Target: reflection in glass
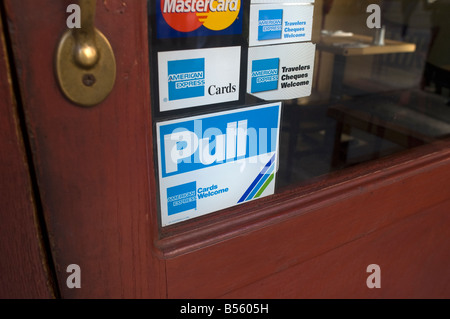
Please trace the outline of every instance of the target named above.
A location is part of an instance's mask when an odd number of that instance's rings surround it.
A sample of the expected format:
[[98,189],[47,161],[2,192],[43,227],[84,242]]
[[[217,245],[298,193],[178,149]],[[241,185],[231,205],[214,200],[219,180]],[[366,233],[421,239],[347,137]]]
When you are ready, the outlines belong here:
[[[389,155],[450,136],[450,20],[448,16],[450,9],[450,0],[386,0],[382,1],[338,0],[315,0],[313,42],[317,44],[313,92],[309,97],[295,100],[285,101],[283,110],[279,177],[277,183],[279,190],[351,166]],[[368,28],[366,22],[368,15],[366,11],[367,5],[380,4],[382,25],[385,33],[385,44],[381,46],[373,45],[373,39],[377,30]]]

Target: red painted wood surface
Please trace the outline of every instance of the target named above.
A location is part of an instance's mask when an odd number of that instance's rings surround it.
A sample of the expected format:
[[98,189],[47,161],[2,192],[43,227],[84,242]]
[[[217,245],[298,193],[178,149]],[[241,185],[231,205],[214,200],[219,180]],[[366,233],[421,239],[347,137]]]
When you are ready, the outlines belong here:
[[[172,247],[167,243],[167,259],[168,298],[262,297],[266,298],[329,297],[349,297],[353,298],[381,296],[386,297],[450,297],[450,257],[448,249],[450,245],[450,222],[446,214],[450,208],[449,196],[450,180],[450,150],[446,147],[440,151],[333,186],[328,189],[320,189],[303,197],[293,198],[273,204],[278,213],[258,224],[242,229],[240,234],[230,231],[235,236],[214,245],[204,238],[193,233]],[[376,293],[361,288],[365,283],[364,274],[344,285],[340,278],[340,273],[350,276],[355,271],[366,271],[349,262],[347,254],[360,254],[366,258],[362,262],[385,264],[384,273],[400,274],[398,278],[388,277],[392,284],[385,286],[382,292]],[[325,286],[320,273],[315,271],[322,259],[321,270],[332,268],[326,277],[332,284]],[[382,249],[389,238],[401,238],[400,242],[392,243],[392,251]],[[416,244],[418,248],[413,254],[398,254],[399,249],[412,250]],[[428,212],[428,208],[445,202],[437,211]],[[342,253],[342,260],[335,259],[332,265],[327,264],[331,257],[336,258]],[[414,223],[407,222],[418,217],[424,222]],[[287,281],[292,281],[289,290],[283,291]],[[417,276],[423,278],[410,289]],[[269,205],[261,210],[261,214],[272,209]],[[298,275],[302,269],[306,269],[299,280]],[[222,238],[228,234],[216,235]],[[198,232],[207,232],[200,228]],[[434,254],[430,259],[430,250]],[[311,264],[315,267],[303,266]]]
[[[6,0],[6,6],[26,117],[30,134],[39,186],[55,262],[60,291],[63,298],[147,298],[164,296],[164,273],[158,261],[153,258],[152,243],[156,235],[156,218],[154,214],[155,198],[152,164],[148,153],[152,146],[150,118],[148,59],[146,23],[147,18],[146,1],[132,1],[111,0],[97,1],[96,27],[104,33],[111,43],[117,60],[117,77],[114,91],[102,104],[91,108],[78,107],[67,101],[60,92],[54,73],[54,57],[59,40],[66,30],[67,6],[75,1],[33,0]],[[78,264],[81,269],[81,289],[69,289],[66,285],[67,274],[66,269],[69,264]]]
[[0,299],[9,298],[53,298],[53,290],[47,265],[47,257],[42,246],[41,230],[38,221],[25,151],[9,72],[9,63],[6,50],[1,18],[0,16],[0,153],[0,267]]
[[[448,298],[450,294],[449,268],[450,262],[450,240],[449,231],[450,217],[449,212],[450,200],[406,218],[364,236],[293,267],[276,273],[261,280],[224,295],[224,298],[367,298],[411,298],[419,298],[423,299],[432,298]],[[380,281],[381,287],[369,289],[366,283],[367,278],[373,272],[367,273],[367,267],[372,264],[380,265]]]

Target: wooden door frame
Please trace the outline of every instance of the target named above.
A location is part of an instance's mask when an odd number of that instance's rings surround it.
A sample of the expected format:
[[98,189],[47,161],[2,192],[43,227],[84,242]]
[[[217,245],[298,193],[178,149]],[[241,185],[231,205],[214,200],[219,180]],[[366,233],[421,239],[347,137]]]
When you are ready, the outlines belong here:
[[[261,297],[302,297],[301,286],[286,295],[273,289],[282,274],[287,274],[320,256],[325,256],[369,236],[380,234],[386,229],[447,201],[449,197],[445,189],[450,187],[450,141],[441,141],[318,179],[314,183],[290,189],[274,196],[162,229],[158,224],[157,193],[154,163],[153,126],[151,115],[149,72],[149,53],[147,28],[147,1],[98,1],[96,25],[109,38],[118,62],[116,85],[111,95],[99,106],[88,108],[76,107],[63,97],[54,76],[54,56],[59,39],[65,30],[66,8],[72,1],[32,0],[4,0],[23,104],[41,198],[62,298],[208,298],[242,296],[248,287],[260,287]],[[82,270],[82,289],[69,289],[65,284],[65,266],[78,263]],[[348,286],[345,295],[385,296],[389,296],[389,289],[374,295]],[[321,286],[308,296],[319,296],[327,291]],[[449,262],[448,257],[440,252],[437,262]],[[381,210],[372,203],[384,203]],[[449,294],[445,287],[439,291]],[[44,14],[38,8],[46,8]]]
[[[275,196],[258,206],[254,204],[242,209],[229,219],[225,218],[226,212],[213,223],[199,223],[187,231],[180,226],[181,231],[162,239],[158,243],[165,258],[169,298],[207,298],[211,297],[242,298],[393,298],[441,298],[450,294],[449,278],[450,273],[445,267],[450,261],[450,254],[445,253],[450,241],[446,235],[450,227],[450,220],[446,211],[450,206],[448,190],[450,174],[450,141],[442,141],[344,171],[331,178]],[[417,286],[410,291],[408,281],[414,282],[414,271],[406,278],[391,278],[391,287],[374,292],[365,286],[366,272],[362,266],[357,270],[351,268],[343,269],[337,265],[328,265],[335,276],[311,278],[307,283],[311,286],[303,286],[304,279],[293,276],[287,279],[282,275],[322,257],[325,261],[334,252],[351,250],[354,243],[365,243],[367,251],[358,251],[379,260],[393,260],[397,264],[407,264],[409,260],[396,260],[389,250],[380,254],[372,244],[383,239],[387,228],[400,237],[421,229],[419,224],[404,230],[404,225],[417,216],[425,216],[424,220],[435,227],[438,234],[426,233],[426,245],[414,243],[423,250],[410,260],[412,264],[407,272],[428,257],[427,251],[439,246],[439,252],[432,261],[440,271],[433,272],[429,269],[415,269],[419,272],[428,272],[428,283],[424,286]],[[277,290],[280,276],[287,285],[299,282],[296,290],[287,293]],[[340,278],[352,278],[352,270],[360,281],[341,282]],[[404,249],[415,249],[407,242],[402,242]],[[398,273],[400,269],[393,267],[390,271]],[[333,272],[333,268],[340,269],[340,273]],[[331,282],[321,282],[324,277]],[[394,250],[401,249],[393,244]],[[348,260],[339,261],[344,265]]]
[[58,293],[55,289],[51,265],[42,229],[28,162],[28,158],[21,128],[21,121],[16,102],[10,68],[10,62],[3,25],[3,9],[0,5],[0,137],[0,148],[1,152],[0,171],[0,201],[1,205],[0,218],[0,299],[29,298],[54,298]]
[[[155,258],[153,242],[157,239],[158,232],[154,185],[151,149],[152,134],[151,123],[147,33],[142,27],[147,24],[146,1],[97,1],[96,27],[109,38],[117,59],[117,77],[114,90],[105,102],[98,106],[90,108],[79,107],[67,101],[61,93],[54,74],[54,60],[58,43],[66,29],[66,7],[74,1],[35,0],[15,1],[4,1],[23,105],[45,220],[47,226],[61,298],[162,298],[166,296],[165,288],[164,261]],[[71,289],[66,286],[67,273],[66,269],[69,264],[78,264],[81,269],[81,289]]]

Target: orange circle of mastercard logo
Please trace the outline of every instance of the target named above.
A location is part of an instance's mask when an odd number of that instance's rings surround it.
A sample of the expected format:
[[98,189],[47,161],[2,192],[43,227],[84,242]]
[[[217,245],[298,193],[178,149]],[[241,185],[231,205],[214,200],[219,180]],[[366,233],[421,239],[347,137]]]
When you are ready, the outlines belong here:
[[238,16],[241,5],[241,0],[161,0],[161,12],[166,22],[174,29],[181,32],[189,32],[194,31],[202,26],[202,25],[208,29],[215,31],[223,30],[231,26]]

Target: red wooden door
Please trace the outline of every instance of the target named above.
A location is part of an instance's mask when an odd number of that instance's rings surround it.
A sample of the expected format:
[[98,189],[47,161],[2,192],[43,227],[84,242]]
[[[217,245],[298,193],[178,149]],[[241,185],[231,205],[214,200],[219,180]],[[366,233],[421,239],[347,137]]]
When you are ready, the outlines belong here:
[[[158,223],[157,191],[154,158],[155,145],[152,131],[150,75],[154,71],[149,64],[147,0],[118,0],[98,1],[96,25],[111,42],[117,61],[117,80],[111,95],[99,105],[91,108],[78,107],[65,99],[59,89],[54,73],[54,59],[58,42],[65,30],[66,8],[73,1],[29,0],[4,0],[7,24],[26,124],[45,222],[60,295],[64,298],[374,298],[450,297],[450,246],[448,210],[450,206],[450,141],[444,140],[365,165],[347,169],[308,185],[295,187],[270,197],[181,224],[162,228]],[[366,286],[367,266],[375,263],[381,267],[382,288],[372,290]],[[81,267],[81,289],[71,289],[66,285],[67,267],[72,263]],[[9,87],[1,86],[5,92],[11,92]],[[0,76],[6,72],[0,64]]]
[[45,243],[39,221],[39,213],[37,209],[30,174],[20,122],[20,118],[14,94],[10,69],[10,61],[8,55],[4,31],[2,24],[2,16],[0,16],[0,144],[0,201],[1,205],[0,216],[0,234],[1,238],[0,251],[0,298],[52,298],[55,294],[52,279],[52,273],[45,247]]
[[[149,99],[147,42],[145,28],[146,18],[145,1],[99,1],[95,25],[110,38],[118,64],[117,77],[114,91],[105,103],[95,108],[80,108],[67,101],[61,93],[54,74],[54,61],[57,45],[66,28],[66,8],[72,1],[6,1],[5,5],[23,103],[45,218],[51,243],[52,257],[55,261],[58,283],[62,298],[91,297],[164,297],[164,277],[160,269],[162,262],[154,258],[153,243],[157,236],[156,219],[154,212],[154,182],[148,177],[153,175],[150,162],[151,140]],[[66,285],[67,274],[66,269],[69,264],[80,265],[82,278],[82,289],[69,289]]]

